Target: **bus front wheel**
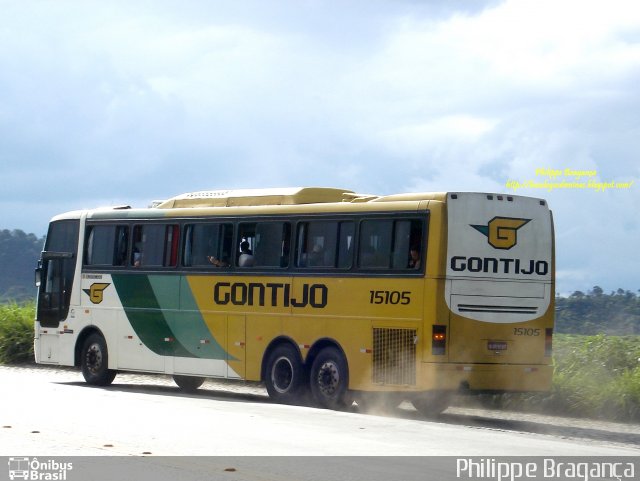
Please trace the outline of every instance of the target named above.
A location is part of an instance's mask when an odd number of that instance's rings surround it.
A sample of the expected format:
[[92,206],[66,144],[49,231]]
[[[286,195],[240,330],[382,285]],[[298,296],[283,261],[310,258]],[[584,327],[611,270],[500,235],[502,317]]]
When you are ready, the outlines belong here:
[[298,403],[303,399],[304,381],[304,367],[299,355],[295,348],[289,344],[281,344],[274,349],[269,355],[266,366],[265,379],[265,385],[270,398],[279,403],[292,404]]
[[81,367],[83,376],[86,382],[91,385],[102,386],[106,386],[112,383],[116,375],[116,371],[108,369],[108,352],[106,342],[103,336],[97,333],[93,333],[84,341],[81,357]]
[[184,392],[190,393],[194,392],[204,383],[205,379],[204,377],[188,376],[174,375],[173,379],[177,386]]
[[350,404],[350,399],[348,391],[348,369],[346,361],[343,355],[337,348],[330,346],[321,350],[315,359],[312,364],[310,376],[310,386],[312,395],[316,404],[321,407],[331,409],[343,409]]

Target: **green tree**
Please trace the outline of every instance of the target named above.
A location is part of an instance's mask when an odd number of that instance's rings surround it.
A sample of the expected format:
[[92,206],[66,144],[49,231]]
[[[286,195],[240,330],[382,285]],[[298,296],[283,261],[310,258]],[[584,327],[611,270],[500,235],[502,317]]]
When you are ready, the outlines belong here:
[[605,294],[600,286],[595,286],[587,295],[580,291],[576,291],[567,298],[563,297],[556,297],[556,332],[574,334],[586,334],[590,335],[603,333],[613,335],[640,334],[640,298],[634,292],[620,288],[610,294]]
[[35,296],[34,279],[34,269],[43,247],[44,238],[39,238],[32,234],[27,234],[21,230],[9,230],[5,229],[0,231],[0,276],[0,301],[14,300],[19,301],[31,299]]

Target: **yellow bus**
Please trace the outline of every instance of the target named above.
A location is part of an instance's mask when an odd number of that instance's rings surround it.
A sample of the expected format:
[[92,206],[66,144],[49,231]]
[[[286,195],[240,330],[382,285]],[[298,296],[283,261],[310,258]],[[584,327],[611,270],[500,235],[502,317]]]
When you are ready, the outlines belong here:
[[554,247],[552,214],[544,200],[521,196],[483,193],[409,193],[383,196],[363,195],[337,188],[300,188],[195,192],[178,196],[143,209],[121,206],[66,213],[52,218],[36,275],[38,290],[35,349],[37,363],[81,367],[86,383],[108,386],[119,370],[170,374],[181,389],[196,390],[207,377],[263,382],[271,398],[284,404],[311,401],[318,406],[335,409],[356,403],[411,401],[425,415],[445,409],[452,394],[463,392],[541,391],[549,389],[552,375],[551,348],[554,320]]

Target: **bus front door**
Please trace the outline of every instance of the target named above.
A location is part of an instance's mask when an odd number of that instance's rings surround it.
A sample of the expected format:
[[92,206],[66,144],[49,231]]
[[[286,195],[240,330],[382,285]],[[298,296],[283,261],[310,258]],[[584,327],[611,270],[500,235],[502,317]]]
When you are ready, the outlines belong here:
[[74,254],[70,253],[57,253],[43,252],[42,259],[39,266],[36,270],[36,284],[39,288],[38,294],[36,319],[40,327],[35,331],[35,339],[38,346],[36,350],[37,362],[50,363],[59,363],[59,324],[67,318],[69,311],[72,280],[67,273],[73,271]]

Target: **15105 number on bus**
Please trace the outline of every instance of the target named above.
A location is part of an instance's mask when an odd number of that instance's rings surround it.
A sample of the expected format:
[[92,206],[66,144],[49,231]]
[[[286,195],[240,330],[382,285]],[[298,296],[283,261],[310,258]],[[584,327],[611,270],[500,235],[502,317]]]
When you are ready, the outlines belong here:
[[375,304],[408,305],[411,301],[411,291],[397,291],[375,290],[370,291],[370,303]]
[[537,328],[527,328],[520,327],[512,329],[515,336],[539,336],[541,333],[541,329]]

